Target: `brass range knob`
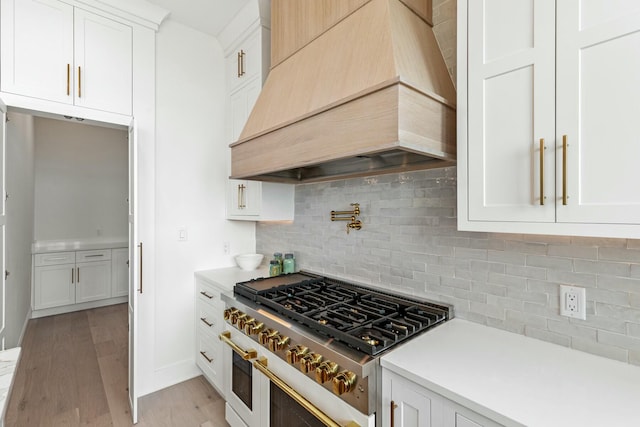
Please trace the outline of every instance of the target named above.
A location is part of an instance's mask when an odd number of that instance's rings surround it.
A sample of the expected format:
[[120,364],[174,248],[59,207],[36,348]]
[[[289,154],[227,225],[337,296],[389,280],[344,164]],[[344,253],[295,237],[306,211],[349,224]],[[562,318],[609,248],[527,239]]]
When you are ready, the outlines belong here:
[[307,354],[309,350],[307,347],[301,345],[297,345],[293,348],[287,350],[286,355],[286,359],[289,364],[294,364],[299,363],[303,356]]
[[268,347],[272,352],[284,350],[287,346],[290,341],[289,337],[278,334],[273,336],[268,339]]
[[333,392],[337,395],[341,395],[349,392],[353,390],[356,382],[356,376],[353,372],[347,371],[342,371],[336,375],[333,379]]
[[328,361],[324,361],[317,367],[315,371],[316,380],[320,385],[334,378],[338,371],[338,364],[334,362]]
[[232,307],[224,310],[223,315],[223,319],[226,321],[230,321],[232,315],[233,315],[239,312],[238,308]]
[[241,316],[237,318],[236,327],[240,330],[244,330],[246,324],[253,322],[256,319],[247,316],[246,314],[245,316]]
[[301,372],[306,373],[313,372],[322,360],[322,355],[313,352],[305,355],[300,361],[300,368]]
[[251,322],[247,322],[244,327],[244,331],[246,335],[255,335],[259,333],[264,328],[264,324],[261,322],[255,320],[255,319]]
[[238,310],[237,312],[231,313],[230,320],[231,324],[236,325],[239,320],[244,319],[248,316],[247,314],[242,312]]
[[270,338],[278,334],[278,331],[270,328],[267,329],[262,331],[258,334],[258,340],[261,345],[266,346],[267,346]]

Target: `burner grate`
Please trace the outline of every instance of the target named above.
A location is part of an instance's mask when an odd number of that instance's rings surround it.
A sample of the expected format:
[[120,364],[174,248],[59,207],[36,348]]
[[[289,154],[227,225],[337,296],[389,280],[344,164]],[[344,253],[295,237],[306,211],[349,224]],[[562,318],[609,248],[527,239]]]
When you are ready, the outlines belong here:
[[296,273],[301,280],[295,283],[292,276],[288,282],[269,287],[269,278],[238,283],[233,290],[236,294],[244,296],[308,327],[317,332],[371,355],[375,355],[408,338],[450,318],[451,312],[447,306],[400,297],[375,290],[305,273]]

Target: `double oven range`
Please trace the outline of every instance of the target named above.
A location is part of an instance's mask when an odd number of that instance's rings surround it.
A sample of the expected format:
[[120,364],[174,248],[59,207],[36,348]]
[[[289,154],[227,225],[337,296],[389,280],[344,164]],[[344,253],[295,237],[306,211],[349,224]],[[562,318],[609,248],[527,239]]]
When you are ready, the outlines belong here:
[[326,426],[379,426],[384,424],[375,415],[381,413],[381,378],[380,357],[390,351],[394,346],[451,318],[453,314],[451,306],[397,295],[305,272],[270,278],[257,279],[236,284],[233,295],[224,294],[226,328],[219,338],[228,345],[223,349],[226,400],[225,416],[231,427]]

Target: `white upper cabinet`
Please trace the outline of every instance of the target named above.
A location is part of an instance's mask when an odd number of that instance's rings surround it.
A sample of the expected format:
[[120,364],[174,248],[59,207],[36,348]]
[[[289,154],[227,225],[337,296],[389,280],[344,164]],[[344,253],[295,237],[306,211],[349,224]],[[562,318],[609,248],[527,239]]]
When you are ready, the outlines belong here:
[[64,103],[73,103],[73,97],[74,64],[73,53],[73,7],[56,0],[3,0],[0,4],[1,26],[0,40],[1,44],[1,87],[2,91]]
[[[242,26],[249,11],[246,7],[223,32],[222,39],[230,41],[225,48],[226,55],[226,74],[229,116],[227,118],[229,139],[227,145],[238,140],[262,88],[263,83],[268,73],[270,58],[270,30],[262,25],[257,16],[248,27]],[[226,218],[233,220],[264,221],[283,220],[294,220],[294,185],[264,182],[230,179],[227,186]]]
[[75,101],[76,105],[94,109],[130,115],[132,110],[132,27],[77,8],[75,12],[75,62],[76,68]]
[[570,0],[532,0],[516,2],[497,0],[458,2],[458,186],[459,226],[460,230],[621,237],[640,237],[640,169],[636,166],[640,151],[635,103],[640,96],[640,8],[638,1]]
[[128,115],[132,114],[132,27],[56,0],[1,0],[1,88],[4,92],[103,111]]
[[[560,149],[558,150],[557,173],[560,177],[566,172],[566,206],[561,200],[557,213],[558,222],[585,223],[640,224],[640,139],[639,103],[640,97],[640,2],[633,0],[606,1],[602,0],[557,0],[557,66],[556,143],[561,146],[566,135],[567,142],[565,172]],[[557,179],[557,193],[562,196],[562,179]]]

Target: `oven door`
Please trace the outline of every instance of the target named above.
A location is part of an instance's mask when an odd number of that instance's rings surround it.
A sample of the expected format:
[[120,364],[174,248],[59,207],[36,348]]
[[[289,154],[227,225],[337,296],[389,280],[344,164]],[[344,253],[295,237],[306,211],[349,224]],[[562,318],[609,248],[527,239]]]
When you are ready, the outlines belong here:
[[233,427],[262,427],[261,415],[264,409],[265,401],[268,396],[268,381],[254,369],[252,362],[257,356],[257,352],[254,348],[254,343],[233,329],[229,331],[225,331],[220,334],[219,338],[227,345],[223,347],[223,365],[224,385],[226,396],[225,419]]

